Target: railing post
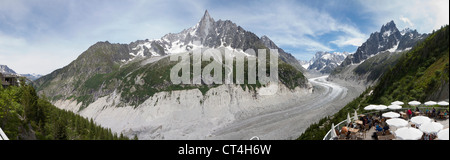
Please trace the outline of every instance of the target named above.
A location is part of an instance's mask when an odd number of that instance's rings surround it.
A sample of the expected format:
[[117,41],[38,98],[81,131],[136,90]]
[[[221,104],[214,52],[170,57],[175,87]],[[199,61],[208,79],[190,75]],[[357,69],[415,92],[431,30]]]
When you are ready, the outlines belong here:
[[0,129],[0,140],[10,140],[8,138],[1,128]]

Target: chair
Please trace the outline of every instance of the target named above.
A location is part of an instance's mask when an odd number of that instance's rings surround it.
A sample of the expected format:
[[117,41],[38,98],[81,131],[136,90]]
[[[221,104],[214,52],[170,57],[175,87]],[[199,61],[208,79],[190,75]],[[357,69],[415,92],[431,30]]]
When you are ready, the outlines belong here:
[[365,131],[363,132],[359,132],[357,138],[361,140],[365,138],[366,136],[366,132]]
[[387,140],[386,137],[387,136],[378,136],[378,140]]
[[357,137],[355,132],[352,132],[350,136],[350,140],[357,140]]
[[369,124],[366,124],[364,130],[364,131],[368,131],[370,128]]
[[390,130],[385,130],[385,135],[391,135]]
[[383,133],[381,132],[376,132],[376,135],[379,136],[383,136]]
[[346,140],[346,136],[344,134],[340,134],[338,140]]

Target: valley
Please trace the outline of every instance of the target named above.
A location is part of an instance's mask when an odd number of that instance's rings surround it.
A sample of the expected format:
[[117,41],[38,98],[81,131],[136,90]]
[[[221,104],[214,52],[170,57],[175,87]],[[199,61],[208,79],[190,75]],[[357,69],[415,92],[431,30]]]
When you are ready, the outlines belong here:
[[272,112],[256,115],[243,120],[234,122],[213,132],[207,139],[229,139],[244,140],[249,139],[254,136],[258,136],[260,139],[267,140],[275,140],[296,139],[308,126],[317,121],[322,117],[328,116],[338,111],[350,101],[361,93],[365,89],[364,86],[350,84],[350,83],[342,81],[338,83],[329,82],[325,79],[329,76],[321,76],[323,77],[310,78],[309,80],[312,84],[315,90],[312,94],[301,97],[298,101],[287,108],[282,110],[276,110]]
[[[448,23],[430,24],[415,20],[414,25],[404,16],[377,16],[367,13],[355,14],[368,8],[358,6],[344,12],[327,8],[319,9],[313,5],[302,5],[295,1],[288,1],[278,9],[259,11],[259,5],[245,4],[255,13],[239,11],[246,9],[219,4],[194,8],[182,12],[175,7],[150,14],[148,8],[133,8],[137,6],[165,7],[138,1],[111,7],[111,11],[121,11],[108,17],[98,16],[109,12],[97,12],[97,7],[115,4],[91,5],[96,7],[84,16],[73,19],[62,17],[53,20],[60,28],[43,29],[41,34],[25,37],[39,32],[34,27],[17,31],[18,26],[34,26],[29,24],[19,24],[0,28],[0,54],[0,125],[12,139],[129,139],[152,140],[247,140],[255,138],[265,140],[322,140],[332,125],[341,122],[351,112],[365,113],[364,107],[370,104],[388,105],[393,101],[448,101]],[[57,38],[49,36],[48,42],[39,37],[54,34]],[[179,4],[185,9],[192,4]],[[218,16],[214,19],[207,9]],[[364,15],[370,19],[357,18]],[[64,26],[76,22],[81,24]],[[49,43],[44,46],[39,41]],[[64,15],[78,16],[72,13]]]

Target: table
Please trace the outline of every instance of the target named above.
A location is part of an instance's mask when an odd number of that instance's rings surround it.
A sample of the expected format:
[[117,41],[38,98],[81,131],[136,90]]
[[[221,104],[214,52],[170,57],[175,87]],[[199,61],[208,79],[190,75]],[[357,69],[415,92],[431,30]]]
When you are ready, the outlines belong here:
[[406,119],[408,119],[407,115],[405,114],[407,113],[401,112],[400,111],[401,117],[402,117]]
[[355,133],[359,131],[359,129],[350,128],[349,130],[350,132],[354,132]]
[[363,123],[364,122],[360,120],[356,120],[355,123],[359,125],[362,125]]
[[416,116],[420,114],[420,112],[414,112]]

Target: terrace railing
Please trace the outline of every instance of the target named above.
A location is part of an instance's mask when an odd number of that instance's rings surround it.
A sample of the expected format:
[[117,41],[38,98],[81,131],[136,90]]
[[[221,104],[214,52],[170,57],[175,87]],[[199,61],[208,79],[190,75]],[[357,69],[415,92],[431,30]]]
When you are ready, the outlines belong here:
[[0,129],[0,140],[10,140],[8,138],[1,128]]

